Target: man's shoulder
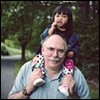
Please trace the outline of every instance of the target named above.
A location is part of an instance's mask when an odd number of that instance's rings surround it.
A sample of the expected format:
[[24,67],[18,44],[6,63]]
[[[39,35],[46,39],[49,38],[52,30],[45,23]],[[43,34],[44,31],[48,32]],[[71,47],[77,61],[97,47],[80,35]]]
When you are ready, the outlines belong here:
[[32,61],[31,60],[26,62],[22,65],[21,69],[24,70],[26,69],[27,70],[31,68],[32,66]]
[[76,80],[82,80],[84,77],[84,75],[81,70],[77,67],[75,67],[74,74],[73,75]]
[[32,61],[31,60],[26,62],[21,66],[26,66],[31,65]]
[[24,63],[26,64],[23,65],[28,65],[32,63],[32,61],[30,60]]
[[82,74],[81,70],[76,66],[75,65],[75,70],[73,70],[77,73]]

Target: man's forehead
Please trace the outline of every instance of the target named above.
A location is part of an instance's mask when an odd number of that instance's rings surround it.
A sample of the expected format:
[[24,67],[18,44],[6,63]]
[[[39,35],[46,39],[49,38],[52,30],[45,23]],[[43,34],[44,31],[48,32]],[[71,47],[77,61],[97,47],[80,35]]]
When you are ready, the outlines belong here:
[[44,41],[42,45],[52,47],[61,48],[65,48],[65,50],[67,50],[67,46],[66,42],[61,36],[57,34],[53,34],[53,35],[47,37]]
[[46,43],[51,42],[57,42],[55,41],[65,42],[63,38],[60,36],[56,34],[54,35],[50,35],[52,36],[48,37],[46,41],[45,40]]

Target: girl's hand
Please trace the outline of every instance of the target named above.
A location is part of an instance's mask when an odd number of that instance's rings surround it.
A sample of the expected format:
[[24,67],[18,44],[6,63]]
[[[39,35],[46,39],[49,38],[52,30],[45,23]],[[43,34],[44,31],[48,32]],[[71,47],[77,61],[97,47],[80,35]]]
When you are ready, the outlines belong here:
[[74,57],[74,53],[75,55],[74,51],[69,51],[67,55],[67,56],[71,58],[72,57]]
[[55,28],[54,29],[58,27],[57,22],[53,22],[51,28]]
[[53,22],[50,29],[49,29],[48,33],[49,35],[53,34],[53,33],[58,26],[58,22]]

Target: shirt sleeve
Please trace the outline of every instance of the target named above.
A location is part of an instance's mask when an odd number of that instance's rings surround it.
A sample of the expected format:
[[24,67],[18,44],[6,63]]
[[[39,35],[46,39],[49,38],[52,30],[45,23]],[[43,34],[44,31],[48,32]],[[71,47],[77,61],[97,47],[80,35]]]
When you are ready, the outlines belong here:
[[78,73],[75,72],[76,75],[75,76],[76,83],[75,88],[75,92],[76,90],[77,96],[81,99],[91,99],[90,94],[89,88],[87,82],[85,78],[80,70],[78,70]]
[[18,92],[22,91],[22,90],[24,87],[26,83],[25,82],[25,75],[27,74],[26,71],[27,68],[29,64],[29,62],[27,63],[25,63],[21,68],[19,71],[19,72],[15,80],[12,88],[8,95],[8,96]]

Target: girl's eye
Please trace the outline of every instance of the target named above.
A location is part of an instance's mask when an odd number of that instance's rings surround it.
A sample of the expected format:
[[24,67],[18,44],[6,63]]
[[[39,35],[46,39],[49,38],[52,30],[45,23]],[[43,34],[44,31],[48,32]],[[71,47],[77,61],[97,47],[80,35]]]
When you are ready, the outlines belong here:
[[68,15],[63,15],[64,18],[68,17],[66,16]]
[[56,15],[56,17],[59,17],[59,15]]

